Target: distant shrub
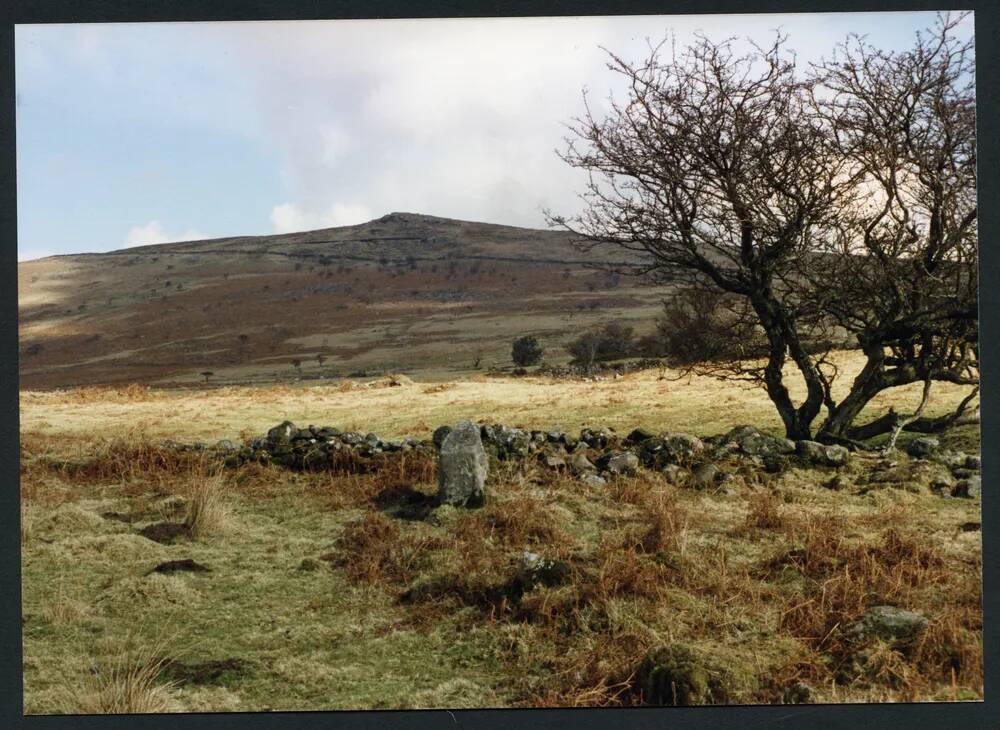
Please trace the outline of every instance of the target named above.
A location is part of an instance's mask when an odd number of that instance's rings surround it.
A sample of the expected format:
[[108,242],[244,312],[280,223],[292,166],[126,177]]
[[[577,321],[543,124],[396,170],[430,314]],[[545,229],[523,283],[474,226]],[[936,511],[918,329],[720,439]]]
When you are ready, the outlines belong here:
[[566,349],[571,356],[573,365],[587,370],[591,370],[596,362],[621,359],[633,355],[635,347],[634,328],[619,322],[610,322],[599,329],[585,332],[567,345]]
[[514,341],[512,348],[512,359],[515,364],[521,367],[537,364],[541,359],[544,352],[543,348],[539,344],[537,338],[533,336],[524,336]]

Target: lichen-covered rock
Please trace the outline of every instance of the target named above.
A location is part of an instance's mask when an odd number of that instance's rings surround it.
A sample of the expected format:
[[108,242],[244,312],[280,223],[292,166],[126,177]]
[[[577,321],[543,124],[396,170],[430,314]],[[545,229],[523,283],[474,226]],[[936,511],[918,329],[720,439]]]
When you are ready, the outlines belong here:
[[617,435],[609,429],[605,428],[594,429],[586,428],[581,431],[580,440],[587,444],[590,448],[599,449],[603,449],[619,439]]
[[837,445],[827,445],[807,440],[801,440],[795,443],[797,455],[810,463],[823,466],[839,467],[845,465],[849,458],[849,450],[845,447]]
[[911,441],[907,444],[906,451],[909,456],[916,458],[925,458],[937,451],[940,446],[940,442],[937,438],[929,437],[919,437]]
[[635,682],[645,704],[653,705],[680,706],[710,704],[725,702],[726,698],[718,675],[709,669],[695,652],[681,644],[670,644],[650,651],[637,669]]
[[845,635],[848,639],[855,640],[878,639],[889,643],[909,641],[922,631],[929,623],[928,619],[921,613],[886,605],[880,605],[868,609],[845,629]]
[[463,420],[456,425],[443,441],[440,449],[438,472],[439,480],[438,501],[442,504],[448,504],[458,506],[477,506],[483,504],[485,491],[485,483],[488,471],[488,462],[478,426],[468,420]]
[[597,472],[597,467],[590,460],[583,449],[572,453],[569,458],[569,466],[572,472],[577,475],[581,475],[593,473]]
[[586,473],[581,478],[581,482],[587,486],[592,487],[602,487],[607,485],[607,480],[596,473]]
[[632,452],[624,451],[626,452],[613,452],[602,457],[598,462],[598,467],[608,473],[615,475],[634,475],[637,471],[640,464],[638,457]]
[[508,427],[502,424],[490,424],[482,427],[481,432],[482,441],[492,444],[499,459],[513,459],[526,457],[531,452],[532,442],[530,433],[521,429]]
[[732,444],[741,452],[746,455],[764,457],[770,455],[781,455],[794,453],[796,447],[793,441],[761,432],[753,426],[743,425],[733,429],[724,436],[721,441],[723,445]]

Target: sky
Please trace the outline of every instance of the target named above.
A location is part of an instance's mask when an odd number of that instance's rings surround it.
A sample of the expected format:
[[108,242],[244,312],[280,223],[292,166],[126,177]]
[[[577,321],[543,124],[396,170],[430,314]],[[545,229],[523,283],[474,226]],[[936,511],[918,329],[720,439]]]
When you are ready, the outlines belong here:
[[[15,35],[18,228],[18,259],[204,238],[279,233],[359,223],[396,211],[543,228],[545,208],[562,215],[579,211],[584,179],[559,159],[569,121],[582,112],[583,89],[599,113],[609,95],[621,95],[620,80],[606,68],[606,49],[638,62],[670,31],[682,46],[700,32],[714,39],[736,36],[767,42],[779,27],[802,64],[825,56],[849,33],[867,34],[872,42],[886,48],[909,48],[916,30],[934,25],[933,13],[881,13],[582,17],[578,18],[367,20],[19,25]],[[962,31],[972,34],[971,16]]]

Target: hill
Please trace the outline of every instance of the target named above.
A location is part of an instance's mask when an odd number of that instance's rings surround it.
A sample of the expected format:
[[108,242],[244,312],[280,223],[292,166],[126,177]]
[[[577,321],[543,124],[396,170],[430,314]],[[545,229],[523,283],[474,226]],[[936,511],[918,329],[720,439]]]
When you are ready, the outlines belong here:
[[405,213],[393,213],[364,224],[281,235],[238,237],[137,247],[104,253],[59,256],[18,264],[21,388],[30,389],[133,382],[170,386],[208,381],[219,383],[261,383],[402,371],[430,381],[473,372],[477,357],[481,368],[509,361],[510,341],[524,333],[536,334],[547,349],[546,361],[566,360],[562,345],[593,324],[614,319],[627,319],[640,331],[651,327],[665,291],[594,267],[603,254],[581,251],[567,232],[536,230]]

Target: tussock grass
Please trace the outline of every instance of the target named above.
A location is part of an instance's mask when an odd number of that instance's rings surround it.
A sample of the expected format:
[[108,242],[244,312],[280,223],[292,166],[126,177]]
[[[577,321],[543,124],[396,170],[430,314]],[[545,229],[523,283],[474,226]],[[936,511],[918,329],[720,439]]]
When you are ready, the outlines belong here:
[[60,692],[60,710],[67,714],[144,714],[169,712],[174,706],[171,695],[173,683],[160,680],[160,674],[167,662],[162,645],[137,645],[132,637],[127,637],[119,651],[109,657],[91,661],[83,682],[64,684]]
[[184,524],[194,539],[203,539],[227,534],[233,527],[233,517],[228,496],[228,485],[224,474],[221,471],[213,475],[195,480],[188,492]]

